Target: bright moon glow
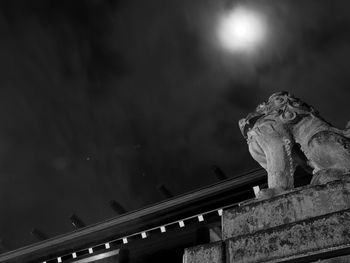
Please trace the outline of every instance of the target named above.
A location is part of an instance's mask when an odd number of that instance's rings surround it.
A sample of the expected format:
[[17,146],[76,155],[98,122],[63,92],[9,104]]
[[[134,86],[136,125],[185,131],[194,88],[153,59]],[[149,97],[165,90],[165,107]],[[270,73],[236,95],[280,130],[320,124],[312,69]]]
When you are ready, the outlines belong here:
[[219,40],[224,47],[229,50],[234,52],[238,51],[243,52],[251,52],[261,44],[265,40],[267,32],[266,26],[266,20],[263,15],[258,13],[257,11],[251,10],[247,8],[241,7],[237,7],[226,14],[221,18],[219,22],[218,35]]

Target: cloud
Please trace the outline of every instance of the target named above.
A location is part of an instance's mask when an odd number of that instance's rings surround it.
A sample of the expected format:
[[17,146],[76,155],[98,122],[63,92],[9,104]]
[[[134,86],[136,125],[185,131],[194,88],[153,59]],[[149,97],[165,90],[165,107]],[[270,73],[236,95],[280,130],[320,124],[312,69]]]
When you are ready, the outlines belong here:
[[222,11],[232,7],[224,1],[168,1],[155,0],[151,1],[122,1],[115,5],[110,1],[30,1],[1,2],[0,30],[3,36],[0,46],[0,86],[0,174],[0,205],[6,216],[1,218],[0,226],[12,226],[0,228],[0,234],[15,247],[35,241],[27,234],[34,225],[40,227],[51,236],[71,230],[67,217],[74,211],[90,224],[114,215],[107,206],[109,199],[116,199],[128,209],[135,209],[162,199],[155,189],[159,183],[164,183],[175,195],[214,182],[211,165],[218,165],[231,177],[238,171],[250,169],[257,164],[251,159],[236,122],[274,91],[288,90],[313,105],[339,126],[347,120],[349,89],[348,59],[350,55],[347,29],[349,22],[346,12],[346,1],[334,3],[323,1],[245,1],[269,15],[273,35],[270,46],[260,52],[257,58],[250,59],[226,53],[216,44],[215,33],[216,21]]

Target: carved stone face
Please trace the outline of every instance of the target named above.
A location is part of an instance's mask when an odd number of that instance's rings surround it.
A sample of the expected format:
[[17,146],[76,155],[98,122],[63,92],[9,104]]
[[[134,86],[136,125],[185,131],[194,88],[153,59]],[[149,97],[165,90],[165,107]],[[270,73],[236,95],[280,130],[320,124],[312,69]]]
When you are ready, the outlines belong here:
[[309,110],[310,108],[307,104],[301,101],[301,100],[286,92],[279,92],[272,95],[271,95],[268,101],[269,109],[268,111],[271,112],[277,109],[283,109],[287,107],[294,108],[304,108],[304,110]]
[[268,101],[269,109],[270,107],[269,111],[283,107],[287,105],[290,101],[294,100],[294,97],[290,96],[290,94],[281,92],[271,95]]
[[245,118],[241,119],[239,122],[239,126],[243,136],[247,139],[247,132],[254,126],[257,121],[263,117],[270,115],[274,118],[279,118],[283,122],[290,122],[296,120],[298,114],[312,113],[316,113],[314,109],[299,99],[295,97],[287,92],[277,92],[270,96],[267,102],[264,102],[258,105],[255,111],[251,113]]

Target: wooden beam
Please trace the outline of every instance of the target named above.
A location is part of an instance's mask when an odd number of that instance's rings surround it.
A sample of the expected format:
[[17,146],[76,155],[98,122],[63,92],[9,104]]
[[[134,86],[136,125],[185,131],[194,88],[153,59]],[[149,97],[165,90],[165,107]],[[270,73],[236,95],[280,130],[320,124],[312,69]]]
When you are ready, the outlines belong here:
[[86,225],[76,214],[72,214],[69,219],[70,219],[71,222],[73,226],[77,229],[85,227]]
[[167,198],[172,198],[173,196],[173,195],[164,184],[160,184],[157,186],[157,190],[162,194],[164,198],[169,199]]
[[228,178],[224,172],[223,172],[221,168],[215,165],[213,165],[212,168],[212,170],[216,176],[219,180],[224,180],[228,179]]
[[111,200],[109,203],[110,207],[119,215],[123,214],[127,212],[125,208],[116,201],[115,200]]
[[37,228],[33,228],[30,233],[39,241],[42,241],[48,239],[48,236],[38,229]]

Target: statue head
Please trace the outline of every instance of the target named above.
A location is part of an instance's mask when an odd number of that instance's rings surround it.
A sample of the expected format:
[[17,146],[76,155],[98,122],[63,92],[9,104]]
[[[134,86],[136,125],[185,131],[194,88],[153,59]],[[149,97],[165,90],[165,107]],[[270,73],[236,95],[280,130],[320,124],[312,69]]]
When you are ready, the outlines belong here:
[[246,118],[241,119],[239,122],[239,126],[242,133],[245,138],[247,137],[247,133],[255,124],[258,120],[264,117],[269,116],[273,117],[273,119],[278,118],[281,122],[285,123],[289,123],[298,121],[300,117],[310,114],[318,115],[317,111],[311,106],[287,92],[283,91],[281,92],[276,92],[270,96],[267,102],[264,102],[258,105],[254,112],[248,114]]

